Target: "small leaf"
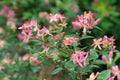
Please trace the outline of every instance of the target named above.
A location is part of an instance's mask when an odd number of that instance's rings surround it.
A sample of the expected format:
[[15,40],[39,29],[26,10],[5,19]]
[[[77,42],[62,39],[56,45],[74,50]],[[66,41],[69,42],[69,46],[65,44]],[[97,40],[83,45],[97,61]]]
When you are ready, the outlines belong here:
[[105,62],[101,60],[96,60],[95,59],[94,64],[105,64]]
[[97,30],[103,31],[100,27],[96,26],[93,28],[99,29]]
[[58,73],[64,69],[61,67],[59,67],[53,71],[52,74],[53,75],[57,74]]
[[88,61],[91,60],[98,58],[98,54],[96,53],[92,53],[94,54],[90,54],[87,59]]
[[97,80],[107,80],[110,76],[110,70],[105,70],[101,72],[98,77]]
[[76,80],[77,73],[74,71],[70,73],[69,72],[69,76],[73,79],[71,80]]
[[118,53],[116,53],[116,55],[113,61],[115,63],[119,58],[120,60],[120,52]]
[[82,34],[81,40],[86,39],[95,38],[93,36],[83,35]]
[[72,63],[74,62],[71,61],[67,61],[64,66],[65,68],[70,69],[75,67],[78,66]]

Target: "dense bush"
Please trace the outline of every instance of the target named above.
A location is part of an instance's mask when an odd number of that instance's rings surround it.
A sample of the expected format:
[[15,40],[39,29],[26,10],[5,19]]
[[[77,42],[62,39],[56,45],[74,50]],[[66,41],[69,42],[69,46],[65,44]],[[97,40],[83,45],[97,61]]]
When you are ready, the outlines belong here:
[[119,36],[120,34],[119,29],[120,22],[119,24],[120,19],[119,0],[110,0],[112,1],[106,0],[69,0],[4,0],[0,2],[0,79],[3,80],[120,80],[120,68],[119,70],[120,64],[119,65],[120,55],[119,48],[120,44],[119,42],[120,38]]

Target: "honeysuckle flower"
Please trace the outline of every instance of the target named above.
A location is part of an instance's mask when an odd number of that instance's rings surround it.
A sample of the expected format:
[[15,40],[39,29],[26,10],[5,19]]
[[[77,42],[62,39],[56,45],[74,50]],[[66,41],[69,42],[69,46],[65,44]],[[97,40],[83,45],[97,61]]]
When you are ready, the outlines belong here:
[[106,80],[114,80],[114,77],[110,77]]
[[23,61],[27,60],[31,57],[30,56],[27,52],[22,58]]
[[3,79],[4,80],[10,80],[8,75],[5,75]]
[[44,25],[43,28],[40,30],[39,31],[37,34],[37,37],[42,36],[42,40],[44,40],[44,36],[47,35],[53,36],[52,35],[52,33],[51,35],[49,31]]
[[0,15],[3,15],[4,14],[5,16],[8,10],[8,6],[4,5],[1,11],[0,10]]
[[120,80],[120,73],[117,77],[118,80]]
[[7,7],[9,6],[4,5],[2,10],[0,11],[0,15],[5,15],[7,18],[7,22],[6,23],[9,27],[10,25],[12,29],[15,30],[16,30],[16,26],[14,18],[15,16],[15,12],[12,10]]
[[0,27],[0,33],[1,35],[4,31],[2,27]]
[[116,65],[117,66],[113,66],[111,69],[111,73],[115,76],[119,75],[120,74],[120,70],[118,66]]
[[29,59],[29,61],[31,64],[38,65],[40,62],[37,58],[36,56],[31,56]]
[[48,17],[48,13],[46,12],[40,12],[39,15],[40,18],[44,18],[47,19]]
[[3,64],[10,64],[12,60],[11,59],[6,57],[6,59],[5,57],[2,61]]
[[0,65],[0,70],[4,69],[4,66]]
[[107,62],[107,64],[112,62],[113,55],[113,51],[110,51],[108,56],[108,60],[106,57],[106,55],[105,57],[103,54],[102,59],[106,64]]
[[79,16],[78,15],[77,20],[73,21],[72,24],[74,27],[79,29],[83,28],[83,34],[86,34],[88,29],[93,29],[93,27],[97,25],[100,20],[100,19],[95,20],[93,17],[93,13],[89,11],[89,13],[84,12],[84,15]]
[[107,36],[103,36],[105,37],[99,39],[95,39],[93,40],[93,44],[90,46],[93,46],[95,50],[98,46],[98,49],[102,50],[100,49],[104,48],[109,48],[110,51],[113,51],[115,48],[114,43],[115,39],[113,37],[109,38]]
[[41,47],[44,49],[46,49],[46,45],[44,44],[43,43]]
[[73,3],[75,2],[71,2],[69,5],[71,9],[75,12],[78,12],[79,11],[79,7],[78,6]]
[[47,34],[51,35],[48,30],[44,25],[43,28],[39,31],[41,35],[42,33],[42,37],[43,36]]
[[65,45],[71,45],[73,41],[74,42],[78,42],[79,40],[79,38],[69,37],[68,37],[64,39],[63,42]]
[[95,47],[94,48],[95,50],[98,46],[98,49],[102,50],[100,49],[102,49],[101,46],[102,42],[102,38],[98,39],[99,40],[95,39],[93,40],[93,44],[91,46]]
[[81,68],[84,68],[86,65],[86,60],[88,56],[88,52],[85,52],[81,51],[83,52],[76,51],[75,54],[74,53],[71,57],[74,64],[79,64],[77,65]]
[[99,72],[96,73],[96,74],[93,72],[92,72],[89,78],[89,79],[86,80],[95,80],[99,74]]
[[4,40],[0,40],[0,48],[4,48],[5,46],[5,41]]
[[113,56],[113,51],[110,51],[109,54],[108,58],[109,56],[109,61],[111,64]]
[[49,20],[51,22],[65,22],[65,17],[63,16],[59,13],[58,13],[54,15],[50,14],[49,17],[48,21]]
[[105,63],[108,63],[109,62],[106,57],[106,55],[105,57],[103,54],[102,59]]
[[23,37],[23,42],[28,43],[29,39],[32,38],[36,37],[36,35],[33,35],[34,30],[36,32],[38,32],[39,31],[37,21],[36,20],[33,20],[29,21],[25,23],[21,26],[22,27],[17,28],[22,30],[21,34]]

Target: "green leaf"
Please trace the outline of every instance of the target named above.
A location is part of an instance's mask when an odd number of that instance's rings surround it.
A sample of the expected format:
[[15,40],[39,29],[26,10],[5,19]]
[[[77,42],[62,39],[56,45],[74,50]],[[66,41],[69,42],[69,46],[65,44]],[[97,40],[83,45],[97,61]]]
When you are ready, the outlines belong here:
[[94,64],[105,64],[105,62],[101,60],[96,60],[95,59]]
[[100,27],[96,26],[93,28],[99,29],[97,30],[103,31]]
[[92,53],[94,54],[90,54],[87,59],[88,61],[91,60],[98,58],[98,54],[96,53]]
[[65,68],[70,69],[71,69],[77,66],[78,65],[73,64],[73,62],[71,61],[67,61],[64,66]]
[[95,38],[93,36],[83,35],[82,34],[81,40],[86,39]]
[[76,42],[72,42],[72,46],[75,47],[77,46],[77,43]]
[[19,56],[17,52],[14,57],[15,62],[19,62],[18,61]]
[[110,76],[110,70],[105,70],[101,72],[97,78],[97,80],[107,80]]
[[116,53],[116,55],[113,61],[115,63],[119,58],[120,60],[120,52],[118,53]]
[[52,75],[54,75],[58,73],[64,69],[61,67],[59,67],[55,69],[52,73]]
[[72,51],[64,48],[60,48],[59,51],[61,55],[65,57],[69,57],[69,55]]
[[77,73],[74,71],[70,73],[69,72],[69,76],[73,79],[71,80],[76,80]]

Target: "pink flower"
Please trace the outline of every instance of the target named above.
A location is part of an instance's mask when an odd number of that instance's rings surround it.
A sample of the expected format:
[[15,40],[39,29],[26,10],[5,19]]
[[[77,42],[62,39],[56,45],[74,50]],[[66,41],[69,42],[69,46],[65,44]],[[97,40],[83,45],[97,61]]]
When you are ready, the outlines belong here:
[[22,58],[23,61],[27,60],[31,57],[30,56],[27,52]]
[[72,24],[74,27],[79,29],[83,28],[83,34],[86,34],[88,29],[93,29],[93,27],[97,25],[100,20],[100,19],[95,20],[93,17],[93,13],[91,12],[88,13],[84,12],[84,15],[78,16],[76,21],[73,21]]
[[3,64],[10,64],[11,63],[11,59],[9,58],[4,58],[2,61]]
[[8,6],[4,5],[2,10],[0,11],[0,15],[4,15],[2,14],[6,15],[8,10]]
[[110,51],[108,56],[109,58],[110,59],[105,58],[107,57],[103,55],[102,58],[102,59],[106,64],[107,62],[107,64],[112,62],[113,55],[113,51]]
[[115,39],[113,37],[109,38],[107,36],[103,36],[105,37],[99,39],[95,39],[93,40],[93,44],[90,46],[93,46],[95,50],[98,46],[98,49],[107,48],[109,48],[111,52],[112,51],[115,49],[114,43]]
[[[37,21],[35,20],[31,20],[33,21],[29,21],[25,23],[20,27],[17,29],[22,29],[22,33],[21,34],[23,37],[23,42],[28,43],[29,39],[31,38],[35,38],[36,36],[37,35],[33,35],[34,30],[36,32],[40,31],[39,30],[38,28]],[[20,37],[19,36],[19,38],[20,38]]]
[[105,63],[108,63],[109,62],[105,56],[103,54],[102,59]]
[[4,69],[4,66],[0,65],[0,70]]
[[104,36],[102,42],[102,47],[105,48],[108,46],[110,46],[110,50],[114,50],[115,47],[114,44],[115,39],[113,37],[109,38],[106,36]]
[[5,46],[5,40],[0,40],[0,48],[4,48]]
[[0,33],[1,35],[4,31],[2,27],[0,27]]
[[95,50],[98,46],[98,49],[102,49],[101,46],[102,42],[102,38],[98,39],[99,40],[95,39],[93,40],[93,44],[90,46],[93,46]]
[[118,80],[120,80],[120,73],[117,77]]
[[84,68],[86,65],[86,60],[88,56],[88,52],[82,52],[76,51],[75,54],[71,55],[73,56],[71,57],[74,64],[78,64],[80,68]]
[[86,80],[95,80],[99,74],[99,72],[96,73],[96,74],[93,72],[92,72],[89,78],[89,79]]
[[48,21],[49,20],[51,22],[65,22],[65,17],[63,16],[59,13],[58,13],[54,15],[50,14],[49,17]]
[[52,34],[50,34],[48,29],[44,26],[43,27],[41,30],[39,30],[38,34],[37,32],[37,37],[42,36],[42,40],[44,40],[44,36],[47,35],[47,34],[52,36]]
[[43,43],[41,47],[44,49],[46,49],[46,45],[44,44]]
[[110,77],[106,80],[114,80],[114,77]]
[[29,59],[29,61],[31,64],[38,65],[40,62],[37,58],[36,56],[31,56]]
[[109,61],[111,64],[113,56],[113,51],[110,51],[109,54]]
[[68,37],[64,39],[63,42],[65,45],[71,45],[72,42],[78,42],[79,40],[79,38],[69,37]]
[[113,66],[111,69],[111,73],[115,76],[119,75],[120,74],[120,70],[118,66],[116,65],[117,66]]

